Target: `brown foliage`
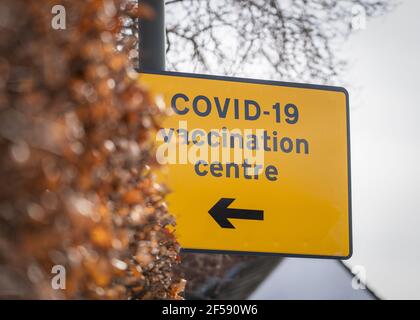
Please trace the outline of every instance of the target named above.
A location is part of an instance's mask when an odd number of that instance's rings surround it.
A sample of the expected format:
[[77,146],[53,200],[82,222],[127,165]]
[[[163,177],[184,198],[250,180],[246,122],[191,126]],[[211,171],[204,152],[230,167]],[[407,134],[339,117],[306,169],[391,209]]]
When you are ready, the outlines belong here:
[[[174,223],[164,201],[165,190],[155,182],[151,167],[152,132],[157,127],[156,120],[160,112],[145,90],[140,87],[128,61],[134,39],[126,36],[122,41],[118,37],[124,18],[142,15],[141,11],[121,0],[59,1],[67,10],[67,30],[55,30],[51,28],[51,9],[56,1],[0,1],[0,284],[0,296],[22,298],[177,298],[185,282],[173,274],[172,265],[177,263],[179,250],[176,240],[167,227]],[[65,266],[67,273],[66,290],[52,290],[51,285],[51,267],[57,264]],[[124,45],[116,51],[116,43]]]

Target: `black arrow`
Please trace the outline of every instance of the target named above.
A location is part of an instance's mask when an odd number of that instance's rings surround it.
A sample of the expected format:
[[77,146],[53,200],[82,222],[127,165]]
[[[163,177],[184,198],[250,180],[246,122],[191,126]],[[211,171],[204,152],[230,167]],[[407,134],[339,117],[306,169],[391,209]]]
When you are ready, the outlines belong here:
[[236,199],[228,198],[222,198],[208,211],[215,221],[223,228],[235,228],[228,219],[235,219],[258,220],[264,220],[263,213],[265,212],[262,210],[237,209],[227,207]]

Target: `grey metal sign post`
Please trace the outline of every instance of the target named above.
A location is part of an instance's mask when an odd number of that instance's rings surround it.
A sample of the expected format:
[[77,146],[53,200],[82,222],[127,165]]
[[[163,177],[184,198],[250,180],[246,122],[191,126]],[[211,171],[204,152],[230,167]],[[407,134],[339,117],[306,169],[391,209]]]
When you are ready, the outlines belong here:
[[139,19],[139,71],[141,72],[165,71],[165,34],[165,0],[138,0],[139,5],[146,5],[153,9],[154,13],[154,18],[149,20],[143,19]]

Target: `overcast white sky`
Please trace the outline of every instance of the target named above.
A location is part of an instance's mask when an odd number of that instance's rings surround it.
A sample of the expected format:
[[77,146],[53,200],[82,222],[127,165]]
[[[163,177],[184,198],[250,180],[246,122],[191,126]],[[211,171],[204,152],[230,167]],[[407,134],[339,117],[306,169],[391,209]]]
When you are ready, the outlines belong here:
[[352,158],[354,242],[354,254],[349,265],[362,265],[366,268],[368,284],[383,298],[420,298],[420,151],[419,147],[420,129],[420,110],[418,101],[420,90],[420,17],[420,0],[405,0],[397,9],[385,16],[367,22],[366,29],[359,32],[350,39],[342,52],[351,60],[351,67],[345,78],[350,84]]

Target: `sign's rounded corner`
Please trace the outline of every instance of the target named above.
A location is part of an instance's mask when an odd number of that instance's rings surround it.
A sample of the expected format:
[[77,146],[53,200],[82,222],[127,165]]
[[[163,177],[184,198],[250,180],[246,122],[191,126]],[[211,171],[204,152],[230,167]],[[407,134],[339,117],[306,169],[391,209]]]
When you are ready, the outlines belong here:
[[339,92],[343,93],[345,97],[346,103],[347,105],[349,102],[349,93],[347,89],[343,87],[339,86],[341,87],[336,87],[338,92]]
[[353,250],[352,246],[350,246],[349,251],[347,255],[342,257],[341,260],[349,260],[353,255]]

